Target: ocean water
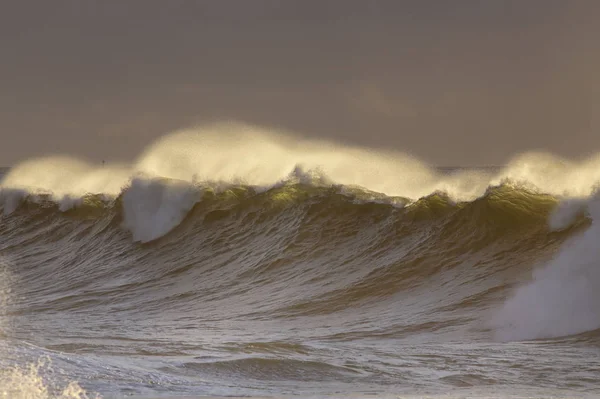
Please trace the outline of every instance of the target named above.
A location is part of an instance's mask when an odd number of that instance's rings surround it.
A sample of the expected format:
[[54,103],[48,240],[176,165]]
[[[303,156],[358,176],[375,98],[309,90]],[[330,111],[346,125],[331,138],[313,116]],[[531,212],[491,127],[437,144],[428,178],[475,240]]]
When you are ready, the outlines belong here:
[[339,398],[600,397],[600,229],[600,199],[595,190],[600,177],[600,157],[574,162],[548,154],[531,153],[518,156],[502,168],[432,168],[406,154],[373,151],[299,139],[242,125],[218,125],[174,133],[155,143],[130,164],[98,166],[68,157],[37,158],[3,171],[0,226],[0,399],[265,397]]

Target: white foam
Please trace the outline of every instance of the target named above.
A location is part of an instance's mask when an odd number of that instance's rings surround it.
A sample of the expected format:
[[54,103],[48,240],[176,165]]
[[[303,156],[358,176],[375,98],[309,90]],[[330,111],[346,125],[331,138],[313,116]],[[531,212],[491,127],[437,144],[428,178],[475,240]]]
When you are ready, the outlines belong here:
[[41,360],[37,363],[21,367],[14,366],[0,371],[0,398],[7,399],[100,399],[100,395],[90,395],[76,382],[70,382],[61,387],[42,376],[50,370],[50,364],[49,360]]
[[[12,357],[5,354],[6,347],[0,345],[0,399],[84,399],[101,398],[97,395],[89,395],[75,382],[67,382],[63,384],[44,377],[44,375],[53,375],[49,359],[41,358],[38,362],[24,365],[8,365],[4,362]],[[8,258],[3,255],[0,259],[0,336],[7,334],[10,325],[7,315],[7,307],[11,304],[12,292],[12,287],[15,278],[11,270],[15,264]]]
[[587,213],[589,198],[570,198],[563,201],[561,201],[551,214],[549,220],[549,226],[551,231],[558,231],[563,230],[573,225],[577,220],[579,216]]
[[501,340],[519,340],[556,337],[580,333],[600,328],[600,290],[600,245],[600,198],[595,198],[586,205],[593,220],[591,227],[580,236],[565,244],[554,258],[548,264],[534,272],[532,281],[518,288],[495,316],[493,323],[497,329],[497,338]]

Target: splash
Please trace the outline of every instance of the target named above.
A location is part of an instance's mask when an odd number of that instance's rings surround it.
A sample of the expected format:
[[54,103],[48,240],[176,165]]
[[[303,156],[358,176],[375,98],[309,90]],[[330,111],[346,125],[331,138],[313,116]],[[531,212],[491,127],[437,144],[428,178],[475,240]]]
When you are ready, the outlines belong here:
[[100,399],[99,395],[90,395],[75,382],[71,382],[62,387],[58,386],[42,376],[51,371],[50,361],[47,359],[42,359],[36,363],[29,364],[23,368],[14,366],[0,372],[0,398],[5,399]]
[[561,202],[550,216],[549,221],[549,226],[551,231],[560,231],[570,227],[582,216],[589,216],[588,205],[590,201],[588,198],[570,198]]
[[[600,248],[598,244],[600,237],[600,196],[596,195],[586,206],[592,221],[592,226],[580,236],[569,242],[562,248],[553,260],[543,267],[534,271],[532,281],[516,290],[512,296],[508,299],[495,317],[494,323],[497,328],[497,338],[504,341],[559,337],[580,333],[600,328],[600,294],[597,289],[600,284]],[[574,210],[581,210],[582,202],[576,202],[565,208],[568,215],[573,216]],[[570,222],[572,217],[561,220]]]

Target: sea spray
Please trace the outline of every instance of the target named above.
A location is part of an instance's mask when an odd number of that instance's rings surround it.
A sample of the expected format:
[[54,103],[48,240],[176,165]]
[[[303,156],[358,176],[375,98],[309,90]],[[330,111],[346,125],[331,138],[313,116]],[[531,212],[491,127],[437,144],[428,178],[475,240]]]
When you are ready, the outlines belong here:
[[[598,289],[600,285],[600,247],[598,243],[600,239],[600,197],[597,196],[585,204],[593,223],[584,233],[566,242],[550,262],[534,271],[530,282],[518,288],[508,299],[495,317],[496,337],[501,340],[523,340],[566,336],[600,328],[600,293]],[[577,201],[555,211],[561,216],[553,216],[551,220],[553,228],[563,227],[571,223],[577,213],[583,211],[584,203]]]
[[53,380],[53,374],[51,365],[51,361],[47,358],[43,358],[35,363],[31,363],[21,366],[12,366],[4,368],[0,370],[0,399],[100,399],[100,396],[96,394],[89,394],[75,381],[60,383]]

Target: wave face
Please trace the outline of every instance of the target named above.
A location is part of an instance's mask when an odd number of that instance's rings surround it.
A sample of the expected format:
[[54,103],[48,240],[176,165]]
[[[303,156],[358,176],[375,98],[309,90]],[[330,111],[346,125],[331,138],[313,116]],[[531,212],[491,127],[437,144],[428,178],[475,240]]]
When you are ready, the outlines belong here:
[[111,165],[101,168],[65,157],[33,160],[10,169],[2,180],[0,240],[0,385],[15,398],[90,398],[98,395],[240,395],[400,393],[475,392],[489,396],[494,389],[531,391],[594,393],[597,386],[600,304],[599,239],[600,197],[594,193],[600,172],[598,157],[577,164],[539,153],[520,156],[504,168],[435,170],[405,155],[305,142],[243,126],[226,125],[175,134],[156,143],[131,165]]

